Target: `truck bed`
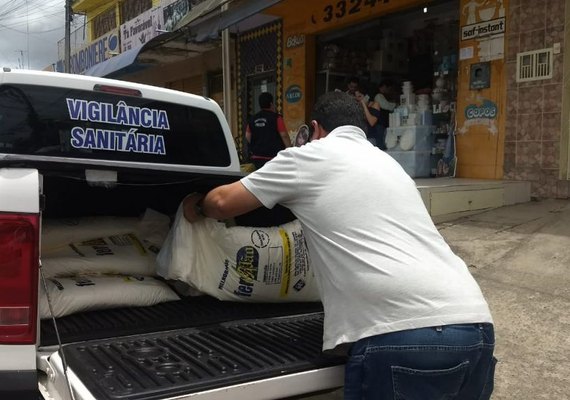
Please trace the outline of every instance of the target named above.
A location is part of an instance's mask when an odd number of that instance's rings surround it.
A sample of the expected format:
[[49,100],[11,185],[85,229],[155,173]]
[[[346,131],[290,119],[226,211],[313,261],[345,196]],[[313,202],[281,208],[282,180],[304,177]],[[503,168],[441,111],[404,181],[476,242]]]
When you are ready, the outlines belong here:
[[[142,307],[128,307],[79,313],[56,319],[59,332],[62,343],[67,343],[132,335],[203,326],[247,319],[255,319],[296,315],[322,312],[322,304],[318,302],[304,303],[250,303],[223,301],[205,295],[194,297],[185,297],[180,300],[163,303],[154,306]],[[41,320],[41,346],[57,345],[57,338],[52,319]]]
[[77,343],[64,346],[69,368],[75,374],[90,393],[99,400],[158,399],[206,391],[217,388],[282,376],[298,372],[314,370],[343,364],[345,359],[325,355],[321,352],[322,342],[322,312],[299,316],[257,319],[206,325],[201,327],[181,329],[158,333]]

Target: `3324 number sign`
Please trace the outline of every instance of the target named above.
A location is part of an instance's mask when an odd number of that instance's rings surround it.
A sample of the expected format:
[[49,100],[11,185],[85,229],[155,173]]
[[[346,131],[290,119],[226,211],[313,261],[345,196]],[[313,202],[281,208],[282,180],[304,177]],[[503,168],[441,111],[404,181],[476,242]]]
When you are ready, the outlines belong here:
[[360,12],[365,7],[369,7],[371,8],[383,3],[387,3],[391,0],[340,0],[335,3],[330,4],[325,6],[323,10],[324,14],[321,20],[326,23],[331,21],[334,19],[341,19],[348,15],[356,14]]

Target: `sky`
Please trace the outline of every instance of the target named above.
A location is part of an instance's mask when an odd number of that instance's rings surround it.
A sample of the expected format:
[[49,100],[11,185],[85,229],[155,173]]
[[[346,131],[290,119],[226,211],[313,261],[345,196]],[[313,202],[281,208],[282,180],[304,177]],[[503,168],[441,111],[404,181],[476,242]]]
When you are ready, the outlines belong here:
[[[0,0],[0,67],[6,67],[41,70],[57,62],[58,58],[58,41],[64,40],[65,12],[64,5],[66,0]],[[72,26],[72,30],[78,28]]]

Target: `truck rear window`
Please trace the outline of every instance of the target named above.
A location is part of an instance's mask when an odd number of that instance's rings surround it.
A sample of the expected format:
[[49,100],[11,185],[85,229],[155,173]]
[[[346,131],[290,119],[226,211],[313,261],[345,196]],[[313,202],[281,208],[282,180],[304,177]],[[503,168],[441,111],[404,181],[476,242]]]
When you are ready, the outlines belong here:
[[52,87],[28,85],[0,85],[0,153],[22,154],[122,161],[223,167],[230,165],[230,157],[223,129],[215,113],[201,108],[135,97],[129,97],[106,93]]

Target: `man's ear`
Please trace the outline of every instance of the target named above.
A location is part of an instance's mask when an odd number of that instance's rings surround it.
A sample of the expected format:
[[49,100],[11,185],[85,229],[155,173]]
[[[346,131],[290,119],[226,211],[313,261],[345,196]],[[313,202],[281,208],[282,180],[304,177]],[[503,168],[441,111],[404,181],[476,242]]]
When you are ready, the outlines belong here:
[[311,126],[312,126],[314,131],[311,140],[317,140],[325,137],[328,133],[316,120],[312,120],[311,122]]

